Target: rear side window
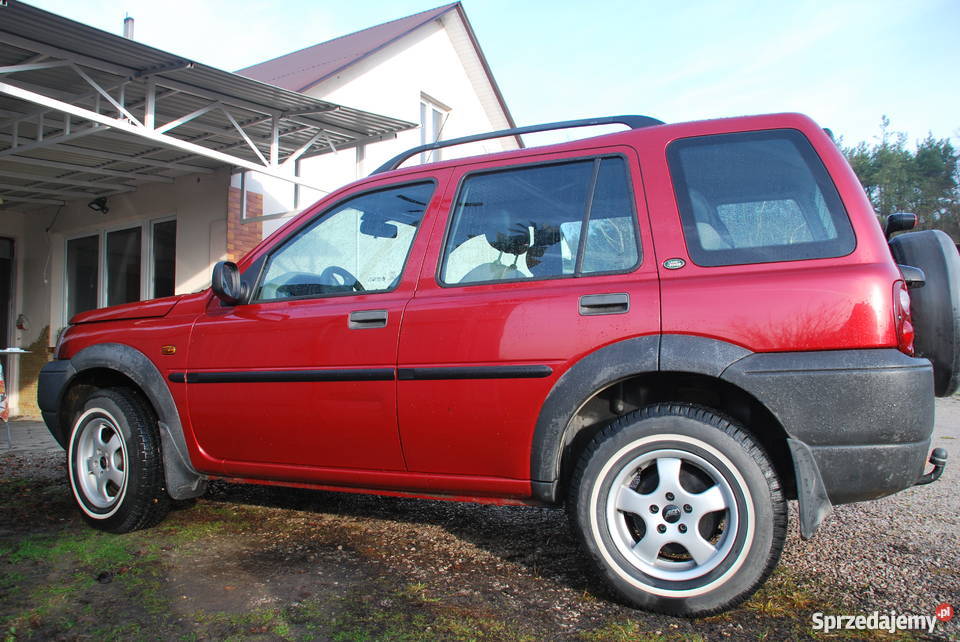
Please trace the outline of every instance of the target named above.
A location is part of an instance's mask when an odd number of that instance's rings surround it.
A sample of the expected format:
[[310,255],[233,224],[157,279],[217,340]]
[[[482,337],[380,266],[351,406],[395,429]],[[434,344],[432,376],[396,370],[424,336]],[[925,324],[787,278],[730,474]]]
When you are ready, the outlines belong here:
[[626,164],[620,156],[516,168],[471,175],[463,181],[455,205],[445,247],[440,280],[447,285],[553,278],[628,271],[636,267],[640,259],[636,220]]
[[765,131],[706,136],[679,140],[670,145],[667,152],[688,251],[692,260],[700,266],[717,266],[837,257],[849,254],[855,247],[855,236],[838,193],[821,161],[806,138],[797,130],[770,130]]

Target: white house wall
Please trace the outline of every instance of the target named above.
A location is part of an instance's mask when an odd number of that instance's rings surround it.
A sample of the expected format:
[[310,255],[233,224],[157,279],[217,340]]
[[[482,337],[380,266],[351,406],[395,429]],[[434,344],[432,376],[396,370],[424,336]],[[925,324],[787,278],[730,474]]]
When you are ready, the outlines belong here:
[[[413,122],[419,123],[421,97],[426,96],[450,109],[441,137],[447,139],[509,127],[509,121],[501,108],[459,17],[454,13],[444,17],[447,28],[438,21],[425,25],[381,50],[352,65],[341,73],[305,91],[310,96]],[[399,133],[396,139],[367,145],[360,150],[349,150],[306,159],[301,162],[300,173],[331,191],[365,176],[393,156],[421,143],[419,129]],[[512,137],[444,149],[441,157],[449,158],[515,149],[517,145]],[[282,201],[293,209],[289,188],[280,185],[274,191],[268,178],[258,177],[263,183],[253,189],[263,189],[265,203]],[[299,204],[301,209],[322,197],[322,193],[302,188]],[[265,236],[281,225],[283,220],[264,221],[263,232]],[[417,157],[407,161],[408,165],[420,162]],[[278,212],[265,207],[265,213]]]
[[51,273],[49,317],[53,337],[65,321],[64,254],[67,239],[116,229],[122,229],[157,220],[173,218],[177,219],[177,235],[175,292],[179,294],[201,290],[209,284],[212,264],[223,256],[225,245],[227,190],[230,175],[226,169],[210,174],[178,177],[173,184],[152,183],[142,185],[134,192],[112,196],[108,200],[110,211],[106,216],[89,210],[85,201],[74,201],[65,206],[51,231],[53,254]]

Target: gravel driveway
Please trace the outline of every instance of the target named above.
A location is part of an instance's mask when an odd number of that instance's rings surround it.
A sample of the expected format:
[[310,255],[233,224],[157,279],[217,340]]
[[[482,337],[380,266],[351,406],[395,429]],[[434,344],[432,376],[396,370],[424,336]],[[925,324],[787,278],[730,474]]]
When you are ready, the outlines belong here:
[[[803,639],[820,635],[810,629],[812,613],[868,614],[872,611],[929,614],[942,602],[960,606],[960,498],[956,492],[960,461],[951,461],[941,481],[873,502],[837,507],[812,541],[798,538],[795,505],[791,514],[791,532],[779,569],[755,598],[730,613],[702,620],[685,620],[645,614],[615,603],[604,588],[588,577],[561,510],[489,506],[214,483],[206,498],[173,512],[160,527],[123,536],[104,535],[88,529],[78,517],[64,479],[64,456],[42,434],[18,423],[13,452],[0,445],[0,639],[220,639],[231,636],[262,639],[533,639],[638,640],[743,638],[758,639]],[[936,441],[960,460],[960,399],[938,399]],[[938,624],[934,638],[959,639],[960,624]]]

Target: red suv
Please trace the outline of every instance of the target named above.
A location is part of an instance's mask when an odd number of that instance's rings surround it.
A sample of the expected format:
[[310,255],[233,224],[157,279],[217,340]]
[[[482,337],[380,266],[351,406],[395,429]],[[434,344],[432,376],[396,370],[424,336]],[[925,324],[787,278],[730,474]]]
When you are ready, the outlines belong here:
[[[938,478],[947,454],[935,449],[925,476],[936,395],[952,395],[960,376],[960,256],[941,232],[910,232],[916,217],[893,214],[882,229],[856,177],[826,132],[802,115],[779,114],[677,124],[636,116],[555,123],[446,141],[409,150],[367,178],[333,193],[286,224],[238,262],[215,266],[212,290],[87,312],[74,317],[40,378],[39,400],[47,426],[68,452],[70,485],[84,517],[96,528],[119,533],[156,524],[173,500],[199,496],[210,479],[500,503],[565,504],[587,556],[618,594],[643,609],[685,615],[713,614],[746,599],[776,566],[787,530],[787,499],[799,499],[800,533],[810,538],[833,504],[873,499]],[[557,145],[396,169],[403,160],[424,151],[485,138],[612,122],[628,125],[628,131]]]

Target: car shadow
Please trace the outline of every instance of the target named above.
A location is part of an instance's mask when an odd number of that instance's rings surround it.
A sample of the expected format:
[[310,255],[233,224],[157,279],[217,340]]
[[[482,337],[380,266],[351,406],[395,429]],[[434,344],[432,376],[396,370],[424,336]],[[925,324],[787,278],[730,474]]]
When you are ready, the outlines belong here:
[[522,566],[532,574],[578,592],[586,591],[607,600],[619,601],[593,574],[569,527],[565,511],[559,508],[520,506],[503,506],[465,502],[332,492],[246,484],[237,484],[218,481],[212,482],[204,499],[211,502],[233,503],[347,517],[437,526],[458,538],[506,562]]

